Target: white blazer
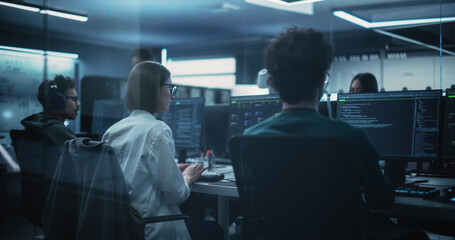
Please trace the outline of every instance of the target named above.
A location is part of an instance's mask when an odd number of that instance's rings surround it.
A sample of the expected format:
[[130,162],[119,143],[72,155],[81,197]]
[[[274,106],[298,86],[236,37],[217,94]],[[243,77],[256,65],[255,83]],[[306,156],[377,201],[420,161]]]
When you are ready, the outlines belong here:
[[[134,110],[130,116],[121,120],[109,128],[103,136],[101,141],[105,141],[112,146],[117,156],[127,184],[130,187],[129,192],[133,207],[144,217],[176,214],[180,214],[179,205],[187,199],[190,194],[190,190],[188,186],[184,181],[183,177],[174,159],[175,155],[175,147],[171,129],[163,122],[156,119],[153,115],[146,111],[138,110]],[[191,239],[189,233],[183,220],[166,222],[147,224],[145,230],[145,235],[146,239]]]

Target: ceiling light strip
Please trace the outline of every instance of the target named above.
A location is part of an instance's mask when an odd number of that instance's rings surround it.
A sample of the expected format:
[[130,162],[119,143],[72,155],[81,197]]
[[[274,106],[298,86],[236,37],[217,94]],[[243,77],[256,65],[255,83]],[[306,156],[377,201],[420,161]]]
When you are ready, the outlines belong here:
[[268,0],[268,1],[276,3],[287,6],[292,6],[311,3],[323,1],[325,0],[305,0],[293,2],[291,3],[280,0]]
[[388,27],[399,26],[412,25],[421,24],[440,23],[451,22],[455,21],[455,17],[432,18],[422,19],[399,20],[395,21],[370,22],[353,15],[344,11],[334,11],[333,14],[334,15],[350,22],[356,24],[365,28],[375,28]]
[[161,51],[161,64],[164,66],[166,66],[167,62],[167,49],[165,48],[164,47]]
[[81,14],[72,13],[54,9],[46,9],[42,6],[26,3],[16,3],[12,1],[0,1],[0,5],[28,11],[35,12],[39,12],[39,13],[68,19],[82,22],[86,22],[88,19],[88,17]]
[[0,1],[0,5],[1,5],[5,6],[19,9],[24,10],[30,11],[33,12],[38,12],[41,10],[37,7],[27,6],[19,4],[12,3],[8,2]]
[[432,45],[421,42],[416,40],[399,35],[393,33],[378,29],[373,29],[375,32],[388,36],[401,40],[408,42],[425,47],[438,51],[441,51],[447,54],[455,56],[455,52],[449,51]]
[[82,22],[86,22],[88,19],[88,17],[80,15],[69,13],[62,12],[53,10],[40,10],[41,15],[42,14],[46,14],[58,17],[69,19]]
[[42,55],[46,54],[49,56],[60,57],[74,59],[78,59],[78,54],[70,53],[57,52],[51,51],[47,51],[32,49],[15,47],[5,46],[0,45],[0,50],[6,50],[20,52],[36,54],[38,54]]
[[333,14],[338,17],[348,21],[366,28],[370,28],[370,25],[371,23],[355,16],[343,11],[334,11]]

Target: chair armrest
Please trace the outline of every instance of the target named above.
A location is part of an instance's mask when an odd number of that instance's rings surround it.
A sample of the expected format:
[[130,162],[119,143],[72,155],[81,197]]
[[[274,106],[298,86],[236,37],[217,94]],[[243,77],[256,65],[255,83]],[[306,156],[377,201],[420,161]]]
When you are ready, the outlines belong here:
[[164,216],[160,216],[148,217],[144,218],[144,222],[147,224],[150,223],[162,222],[178,220],[183,220],[187,219],[188,220],[192,219],[191,217],[184,215],[166,215]]

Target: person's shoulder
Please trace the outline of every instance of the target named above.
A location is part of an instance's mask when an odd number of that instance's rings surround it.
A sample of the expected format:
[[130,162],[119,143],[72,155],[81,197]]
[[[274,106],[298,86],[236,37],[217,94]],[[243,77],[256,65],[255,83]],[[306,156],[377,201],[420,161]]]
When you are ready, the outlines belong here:
[[326,124],[338,129],[346,133],[347,134],[352,134],[356,135],[358,134],[362,135],[366,133],[365,132],[363,129],[355,127],[343,121],[336,119],[331,119],[325,118]]
[[276,118],[277,118],[279,114],[276,115],[271,117],[253,126],[248,128],[244,131],[243,135],[254,135],[261,134],[265,132],[277,121]]
[[56,122],[51,124],[46,127],[45,131],[49,133],[53,133],[61,135],[61,134],[70,136],[69,137],[69,139],[75,138],[76,136],[74,132],[69,128],[62,123],[60,122]]
[[154,122],[154,127],[157,132],[162,133],[167,133],[171,132],[171,130],[169,126],[164,122],[160,120],[156,120],[156,122]]

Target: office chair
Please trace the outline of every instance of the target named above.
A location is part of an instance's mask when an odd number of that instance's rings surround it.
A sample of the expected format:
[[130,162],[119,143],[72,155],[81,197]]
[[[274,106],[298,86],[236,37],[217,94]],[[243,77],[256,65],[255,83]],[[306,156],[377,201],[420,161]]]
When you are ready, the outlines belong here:
[[228,142],[241,204],[243,212],[242,228],[241,233],[242,239],[360,239],[362,230],[360,213],[361,203],[360,187],[355,181],[349,161],[347,148],[344,143],[337,139],[324,137],[273,136],[238,136],[233,138]]
[[66,142],[63,147],[62,154],[56,169],[43,215],[44,230],[46,239],[144,239],[144,232],[145,224],[158,222],[191,219],[183,215],[173,215],[144,218],[132,207],[126,183],[115,153],[111,146],[104,142],[92,141],[87,138],[78,138]]
[[44,134],[38,132],[23,130],[13,130],[10,131],[10,135],[15,152],[21,171],[21,201],[23,213],[26,218],[36,226],[43,227],[41,219],[42,214],[53,175],[59,158],[59,154],[56,148]]

